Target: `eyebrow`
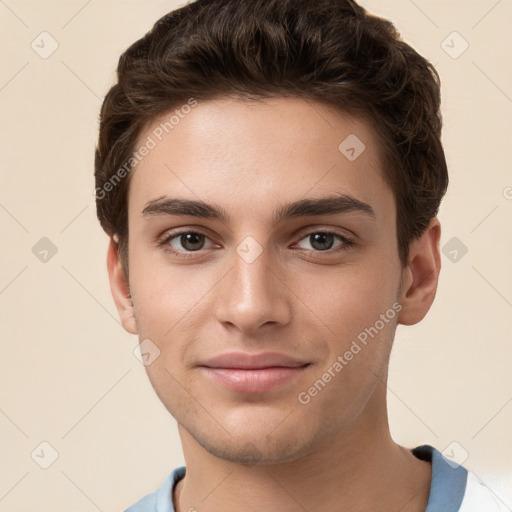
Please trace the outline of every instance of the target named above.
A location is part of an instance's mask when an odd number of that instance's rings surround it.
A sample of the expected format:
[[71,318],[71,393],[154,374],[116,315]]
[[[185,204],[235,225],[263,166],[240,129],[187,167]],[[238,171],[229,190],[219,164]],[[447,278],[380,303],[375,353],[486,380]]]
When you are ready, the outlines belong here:
[[[320,198],[305,198],[281,206],[273,213],[273,223],[276,224],[286,219],[304,216],[315,216],[356,212],[362,213],[374,219],[376,217],[374,209],[368,204],[348,195],[342,194],[338,195]],[[143,216],[191,216],[218,220],[227,223],[229,219],[229,215],[226,210],[216,205],[210,204],[200,200],[173,198],[162,196],[148,202],[142,212]]]

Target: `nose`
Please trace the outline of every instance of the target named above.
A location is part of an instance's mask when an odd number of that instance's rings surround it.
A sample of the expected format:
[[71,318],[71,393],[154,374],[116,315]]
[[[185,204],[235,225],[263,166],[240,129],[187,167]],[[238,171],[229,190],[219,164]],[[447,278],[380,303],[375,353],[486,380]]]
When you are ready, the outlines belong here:
[[226,325],[234,326],[244,333],[249,334],[255,333],[266,324],[277,327],[285,325],[290,321],[292,315],[291,302],[293,295],[284,282],[282,276],[279,271],[269,258],[267,249],[263,249],[262,253],[253,261],[247,261],[237,253],[234,253],[232,269],[216,288],[215,307],[218,321]]

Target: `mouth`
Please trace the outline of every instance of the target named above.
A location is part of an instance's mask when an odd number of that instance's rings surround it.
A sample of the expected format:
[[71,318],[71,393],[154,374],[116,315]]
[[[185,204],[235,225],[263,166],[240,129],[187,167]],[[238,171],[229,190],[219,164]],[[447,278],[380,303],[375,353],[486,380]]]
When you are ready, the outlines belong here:
[[253,369],[227,368],[218,368],[202,367],[205,374],[216,383],[231,390],[242,393],[259,393],[271,390],[292,380],[301,374],[309,364],[295,367],[272,367]]
[[266,392],[289,383],[303,374],[306,369],[312,363],[306,363],[285,355],[274,353],[263,353],[254,355],[243,353],[230,353],[212,358],[199,366],[207,378],[220,386],[239,393],[259,393]]

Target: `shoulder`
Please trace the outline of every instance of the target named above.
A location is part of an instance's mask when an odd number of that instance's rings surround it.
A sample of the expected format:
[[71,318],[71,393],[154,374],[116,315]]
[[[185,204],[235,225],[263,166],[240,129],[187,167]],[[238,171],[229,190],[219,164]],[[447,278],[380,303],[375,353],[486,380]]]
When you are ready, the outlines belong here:
[[474,473],[468,470],[466,489],[463,500],[460,507],[459,512],[506,512],[510,511],[509,505],[512,503],[512,490],[511,483],[504,483],[506,482],[495,477],[492,484],[487,485]]
[[420,459],[431,462],[432,466],[431,488],[426,512],[435,512],[449,510],[460,512],[512,512],[512,475],[478,475],[453,460],[453,450],[445,456],[435,448],[429,445],[423,445],[412,449],[413,454]]
[[123,512],[174,512],[174,509],[172,499],[173,490],[176,484],[185,474],[186,470],[185,466],[181,466],[169,473],[159,488],[155,491],[145,496],[132,505]]
[[135,503],[125,510],[124,512],[156,512],[156,503],[157,491],[147,495],[140,499]]

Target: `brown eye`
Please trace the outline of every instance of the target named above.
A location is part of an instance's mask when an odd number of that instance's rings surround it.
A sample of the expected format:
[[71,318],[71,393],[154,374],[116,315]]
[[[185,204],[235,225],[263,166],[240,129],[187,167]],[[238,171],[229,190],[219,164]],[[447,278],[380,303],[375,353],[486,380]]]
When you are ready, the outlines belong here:
[[188,233],[179,235],[178,239],[182,247],[188,251],[195,251],[199,250],[203,248],[205,239],[204,235],[197,233]]
[[165,237],[160,244],[167,250],[176,254],[184,254],[196,252],[209,247],[205,247],[206,241],[210,239],[203,233],[192,231],[182,231],[184,232],[175,233]]
[[317,250],[324,251],[322,250],[327,250],[331,249],[334,243],[334,236],[330,234],[322,233],[315,233],[309,235],[309,239],[311,246]]
[[[326,231],[318,231],[307,234],[299,243],[299,247],[316,252],[328,251],[334,248],[334,252],[347,249],[354,243],[346,237],[338,233]],[[309,243],[310,247],[305,247],[300,245],[305,240]],[[341,242],[335,246],[336,238]]]

